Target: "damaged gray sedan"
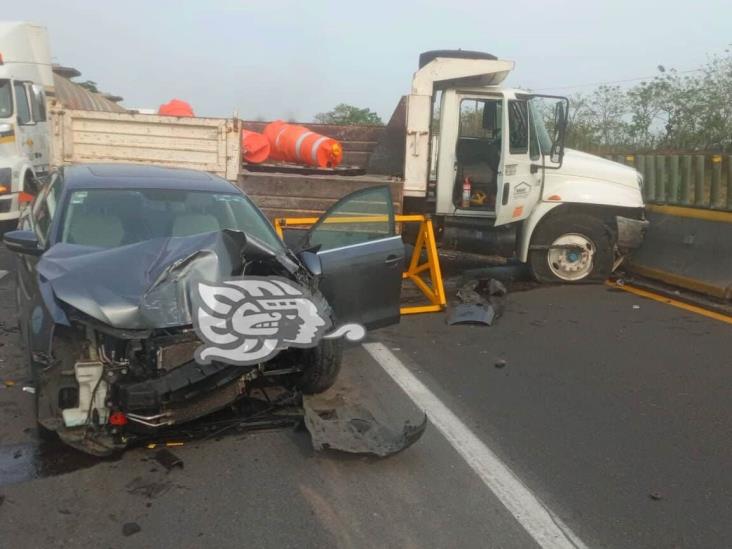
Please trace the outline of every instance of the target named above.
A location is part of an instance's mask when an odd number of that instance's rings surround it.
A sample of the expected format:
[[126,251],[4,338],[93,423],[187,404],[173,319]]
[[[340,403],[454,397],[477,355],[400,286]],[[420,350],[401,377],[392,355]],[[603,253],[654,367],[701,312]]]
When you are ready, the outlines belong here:
[[[327,302],[332,324],[357,323],[370,330],[399,321],[399,298],[404,247],[395,230],[391,196],[387,187],[366,188],[341,199],[319,222],[301,236],[294,252],[279,239],[269,222],[240,189],[225,180],[205,173],[145,166],[92,164],[64,168],[54,175],[22,217],[19,229],[5,234],[4,242],[17,256],[17,296],[21,333],[36,393],[37,417],[40,429],[57,433],[65,443],[94,455],[108,455],[155,431],[196,419],[232,404],[247,394],[253,383],[271,382],[306,393],[320,393],[334,384],[342,363],[342,343],[337,339],[322,339],[314,347],[284,349],[267,362],[245,366],[216,361],[202,365],[192,358],[200,343],[192,322],[192,285],[197,281],[215,282],[238,277],[285,277]],[[376,223],[328,222],[329,218],[375,214]],[[290,319],[289,330],[297,330],[297,310],[287,311],[284,303],[280,320]],[[252,330],[272,325],[267,322],[253,323]]]

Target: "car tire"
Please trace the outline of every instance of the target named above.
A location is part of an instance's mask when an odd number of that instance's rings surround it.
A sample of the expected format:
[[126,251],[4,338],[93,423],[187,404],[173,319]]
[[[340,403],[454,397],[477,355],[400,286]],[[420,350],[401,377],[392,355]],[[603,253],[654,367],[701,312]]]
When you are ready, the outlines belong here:
[[323,392],[329,388],[335,383],[341,368],[343,349],[342,341],[336,339],[323,339],[317,347],[302,350],[302,357],[303,370],[295,383],[296,387],[306,394],[315,394]]
[[[585,214],[569,214],[549,218],[537,228],[531,244],[538,249],[530,249],[528,263],[534,277],[540,283],[562,283],[569,284],[592,283],[603,283],[612,272],[613,258],[613,237],[604,222],[597,217]],[[554,246],[568,246],[568,248],[551,248]]]
[[57,432],[44,426],[38,419],[39,401],[39,390],[40,389],[36,388],[35,402],[36,428],[36,433],[39,440],[46,442],[53,442],[58,440],[58,436]]
[[57,441],[58,437],[56,431],[46,428],[40,421],[40,401],[42,386],[39,372],[41,371],[42,365],[36,363],[32,360],[32,356],[26,341],[24,343],[26,347],[26,352],[28,364],[34,389],[34,413],[36,428],[36,434],[39,440],[47,442]]

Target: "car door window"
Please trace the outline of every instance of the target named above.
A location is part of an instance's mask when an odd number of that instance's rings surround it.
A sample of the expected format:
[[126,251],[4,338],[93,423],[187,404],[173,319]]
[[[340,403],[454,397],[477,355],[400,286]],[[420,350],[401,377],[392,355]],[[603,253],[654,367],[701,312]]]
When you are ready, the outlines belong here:
[[18,124],[25,125],[32,123],[30,108],[25,84],[21,82],[14,82],[14,86],[17,110],[17,116]]
[[321,250],[328,250],[395,236],[394,209],[389,187],[382,186],[364,189],[347,196],[330,209],[309,232],[307,238],[307,247],[317,247]]
[[321,272],[317,287],[332,308],[336,320],[340,323],[354,322],[371,329],[397,323],[400,316],[400,296],[404,258],[404,244],[400,236],[395,234],[395,219],[391,193],[388,185],[359,190],[341,199],[307,233],[305,248],[316,251],[319,259]]

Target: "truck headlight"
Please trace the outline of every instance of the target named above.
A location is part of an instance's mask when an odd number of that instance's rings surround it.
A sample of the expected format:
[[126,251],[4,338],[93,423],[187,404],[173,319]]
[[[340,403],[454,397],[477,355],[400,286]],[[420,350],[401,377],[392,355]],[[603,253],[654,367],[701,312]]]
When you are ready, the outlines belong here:
[[9,193],[12,188],[12,168],[0,168],[0,194]]

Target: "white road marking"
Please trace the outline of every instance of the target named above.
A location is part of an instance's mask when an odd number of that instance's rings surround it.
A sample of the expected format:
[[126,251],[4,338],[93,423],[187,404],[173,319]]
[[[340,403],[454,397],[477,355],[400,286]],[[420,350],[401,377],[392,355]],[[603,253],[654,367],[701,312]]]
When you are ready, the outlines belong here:
[[416,377],[390,350],[380,343],[364,343],[363,347],[420,408],[424,410],[432,424],[437,428],[480,478],[539,545],[544,548],[571,549],[586,548],[585,544],[572,532],[570,528],[549,510],[497,456],[491,449],[487,446]]
[[8,273],[9,275],[9,271],[5,270],[0,270],[0,280],[6,276]]

